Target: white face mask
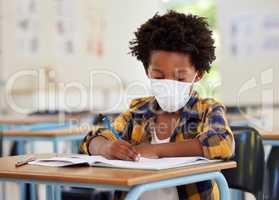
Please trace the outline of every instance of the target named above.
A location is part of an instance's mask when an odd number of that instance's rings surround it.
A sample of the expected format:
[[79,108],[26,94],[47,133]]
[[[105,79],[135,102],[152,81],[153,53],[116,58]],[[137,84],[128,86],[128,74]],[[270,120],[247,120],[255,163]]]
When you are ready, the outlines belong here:
[[151,83],[151,91],[152,95],[154,95],[158,103],[162,110],[169,112],[174,112],[185,106],[186,104],[189,100],[191,96],[191,90],[193,86],[197,73],[196,74],[191,83],[183,82],[174,80],[162,79],[150,79]]

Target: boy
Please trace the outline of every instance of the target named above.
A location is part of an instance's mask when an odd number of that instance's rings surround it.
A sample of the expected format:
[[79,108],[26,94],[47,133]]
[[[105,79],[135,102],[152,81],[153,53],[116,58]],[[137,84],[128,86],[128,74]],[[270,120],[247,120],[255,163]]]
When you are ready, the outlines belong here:
[[[193,84],[201,79],[206,71],[210,71],[210,65],[215,59],[215,49],[212,34],[204,18],[190,14],[186,15],[174,11],[170,11],[162,16],[157,14],[139,27],[135,34],[135,39],[130,42],[131,54],[142,62],[151,84],[152,96],[132,100],[129,110],[119,115],[113,123],[113,127],[121,136],[121,140],[117,139],[110,129],[102,128],[88,134],[81,145],[83,152],[93,155],[102,155],[110,159],[137,160],[139,156],[152,157],[195,156],[202,156],[212,159],[228,159],[234,154],[234,139],[225,116],[225,109],[223,105],[213,99],[201,99],[193,89]],[[198,183],[176,187],[162,189],[146,192],[142,195],[141,200],[153,200],[162,199],[166,200],[189,199],[208,199],[212,200],[218,199],[218,191],[214,181],[204,181]],[[116,193],[115,197],[120,200],[126,195],[123,193]]]

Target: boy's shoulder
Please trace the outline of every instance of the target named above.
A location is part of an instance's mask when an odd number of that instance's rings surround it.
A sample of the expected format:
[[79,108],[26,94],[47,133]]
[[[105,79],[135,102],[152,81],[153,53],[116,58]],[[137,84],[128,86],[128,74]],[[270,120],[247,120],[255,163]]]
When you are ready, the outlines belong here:
[[202,98],[200,96],[195,106],[197,110],[202,111],[215,108],[218,107],[222,107],[224,110],[225,108],[224,104],[219,101],[219,100],[212,98]]
[[129,106],[131,110],[134,110],[138,108],[146,103],[151,101],[151,100],[155,98],[152,96],[145,96],[143,97],[136,98],[131,100],[130,106]]

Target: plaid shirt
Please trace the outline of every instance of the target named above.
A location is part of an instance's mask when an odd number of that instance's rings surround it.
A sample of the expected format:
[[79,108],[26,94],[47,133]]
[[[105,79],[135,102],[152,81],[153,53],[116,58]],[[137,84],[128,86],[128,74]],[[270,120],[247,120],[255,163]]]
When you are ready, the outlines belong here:
[[[210,159],[228,159],[234,154],[234,138],[225,116],[225,106],[212,99],[200,99],[196,92],[194,94],[183,108],[179,118],[179,122],[172,135],[170,142],[177,142],[195,138],[199,139],[202,145],[204,156]],[[154,123],[155,111],[158,111],[159,107],[154,97],[144,97],[132,100],[129,110],[119,115],[114,121],[112,125],[116,131],[122,134],[122,138],[133,144],[150,143],[153,129],[151,128]],[[179,199],[188,200],[208,200],[219,199],[218,194],[218,189],[214,181],[205,181],[186,185],[177,187]],[[111,131],[105,128],[101,127],[92,131],[85,137],[81,145],[81,150],[85,153],[89,154],[88,146],[92,139],[97,136],[102,136],[109,140],[115,140],[117,139]],[[125,192],[116,192],[116,199],[121,199],[125,196]]]

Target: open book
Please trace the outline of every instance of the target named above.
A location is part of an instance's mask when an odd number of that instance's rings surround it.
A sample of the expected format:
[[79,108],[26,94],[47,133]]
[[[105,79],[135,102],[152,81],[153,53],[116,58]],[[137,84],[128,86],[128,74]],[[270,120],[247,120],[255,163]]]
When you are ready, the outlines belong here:
[[37,165],[53,167],[61,167],[77,165],[85,164],[91,166],[113,167],[118,168],[142,169],[153,170],[157,170],[173,168],[207,163],[217,162],[221,160],[209,160],[203,157],[172,157],[168,158],[152,159],[141,157],[139,161],[132,161],[114,160],[110,160],[105,158],[101,156],[93,156],[78,154],[74,155],[71,155],[63,157],[55,157],[44,159],[38,159],[28,163],[32,165]]

